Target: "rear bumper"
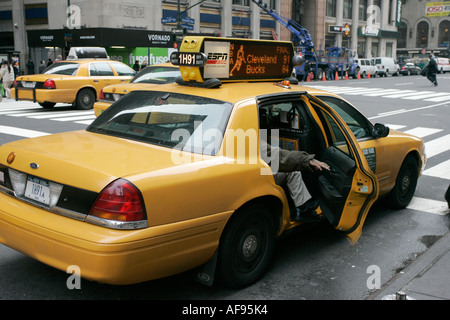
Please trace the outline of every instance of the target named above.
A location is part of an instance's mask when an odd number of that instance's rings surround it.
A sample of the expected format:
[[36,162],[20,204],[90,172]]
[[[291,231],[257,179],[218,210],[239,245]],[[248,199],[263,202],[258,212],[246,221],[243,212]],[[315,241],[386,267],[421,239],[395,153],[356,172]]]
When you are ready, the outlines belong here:
[[66,271],[69,266],[74,265],[80,267],[81,277],[91,280],[111,284],[132,284],[168,276],[191,269],[208,261],[217,248],[223,226],[231,213],[218,214],[194,220],[130,231],[114,230],[57,215],[25,203],[7,195],[0,193],[0,242],[12,248],[55,268]]
[[76,96],[76,92],[71,89],[38,89],[34,88],[13,87],[11,90],[11,95],[16,101],[21,100],[27,100],[40,103],[48,102],[57,103],[74,103]]
[[104,111],[112,105],[112,103],[101,101],[96,101],[93,107],[95,114],[96,118],[97,117]]

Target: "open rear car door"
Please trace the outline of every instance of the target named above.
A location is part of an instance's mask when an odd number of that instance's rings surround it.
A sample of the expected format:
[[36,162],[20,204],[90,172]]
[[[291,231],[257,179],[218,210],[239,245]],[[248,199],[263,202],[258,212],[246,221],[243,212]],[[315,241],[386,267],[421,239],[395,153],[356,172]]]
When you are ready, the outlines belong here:
[[371,170],[363,153],[355,137],[342,118],[331,108],[318,98],[308,95],[309,101],[314,110],[313,115],[316,121],[322,124],[323,135],[327,141],[326,148],[319,156],[319,160],[327,163],[330,167],[330,171],[323,170],[317,181],[317,190],[321,209],[330,223],[338,230],[344,232],[351,242],[355,243],[360,237],[365,219],[371,206],[378,197],[378,182],[376,176]]

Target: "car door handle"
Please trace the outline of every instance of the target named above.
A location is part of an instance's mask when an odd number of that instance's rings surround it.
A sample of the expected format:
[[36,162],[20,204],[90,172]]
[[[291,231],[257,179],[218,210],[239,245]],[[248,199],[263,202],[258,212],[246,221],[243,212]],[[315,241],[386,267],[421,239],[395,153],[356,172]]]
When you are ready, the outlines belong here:
[[93,82],[98,83],[100,81],[98,80],[93,80]]

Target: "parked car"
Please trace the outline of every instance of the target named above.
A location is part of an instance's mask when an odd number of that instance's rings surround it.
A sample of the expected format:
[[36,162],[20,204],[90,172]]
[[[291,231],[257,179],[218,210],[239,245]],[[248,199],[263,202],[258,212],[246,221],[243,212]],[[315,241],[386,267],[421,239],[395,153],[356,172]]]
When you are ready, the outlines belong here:
[[399,75],[400,67],[392,57],[378,57],[374,58],[374,63],[377,68],[377,75],[382,76],[386,76],[391,75],[395,76]]
[[358,72],[360,73],[361,78],[365,78],[366,77],[370,74],[371,77],[375,77],[377,73],[377,68],[373,63],[371,59],[354,59],[354,63],[356,64],[356,68],[354,68],[355,71],[353,75],[352,74],[353,78],[357,78]]
[[450,72],[450,59],[446,58],[443,58],[437,57],[436,60],[438,67],[439,74],[440,73]]
[[419,75],[422,69],[412,63],[407,63],[400,68],[400,74],[409,76],[410,75]]
[[82,59],[78,60],[68,60],[56,62],[51,65],[45,70],[43,74],[38,74],[18,76],[11,91],[12,97],[17,100],[30,100],[37,103],[44,108],[52,108],[58,103],[64,103],[71,104],[77,109],[92,109],[95,101],[98,99],[100,91],[104,86],[121,83],[125,83],[132,79],[135,74],[134,70],[125,64],[120,62],[106,59]]

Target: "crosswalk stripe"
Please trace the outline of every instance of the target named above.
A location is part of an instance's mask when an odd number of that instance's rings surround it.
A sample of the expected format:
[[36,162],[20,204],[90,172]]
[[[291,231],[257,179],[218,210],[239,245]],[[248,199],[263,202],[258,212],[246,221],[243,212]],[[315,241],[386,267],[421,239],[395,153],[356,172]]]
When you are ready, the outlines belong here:
[[52,120],[59,121],[71,121],[80,120],[91,119],[91,120],[96,118],[95,115],[84,115],[80,116],[74,116],[72,117],[56,118]]
[[425,99],[426,101],[439,102],[443,101],[450,100],[450,95],[445,95],[447,96],[437,97]]
[[49,133],[32,130],[8,126],[4,126],[0,125],[0,133],[17,136],[29,138],[37,137],[47,135],[49,135]]
[[441,215],[445,215],[449,213],[448,205],[446,202],[442,201],[435,200],[422,198],[418,197],[413,197],[410,203],[406,208],[411,209],[419,211],[424,211],[429,213]]
[[314,85],[307,85],[305,86],[321,89],[338,94],[347,95],[358,95],[387,98],[396,98],[410,100],[420,100],[422,99],[426,101],[437,102],[441,102],[445,101],[450,100],[450,95],[448,92],[420,91],[415,90],[393,89],[373,88],[363,87],[333,86],[319,85],[312,84]]
[[405,133],[417,136],[418,137],[423,138],[429,135],[431,135],[442,131],[442,129],[428,128],[420,127],[416,127],[416,128],[405,131]]
[[423,175],[441,178],[450,180],[450,159],[448,160],[440,163],[428,169],[424,170]]
[[430,141],[425,143],[425,148],[427,156],[427,158],[430,158],[439,154],[447,151],[450,150],[450,134],[441,137]]

